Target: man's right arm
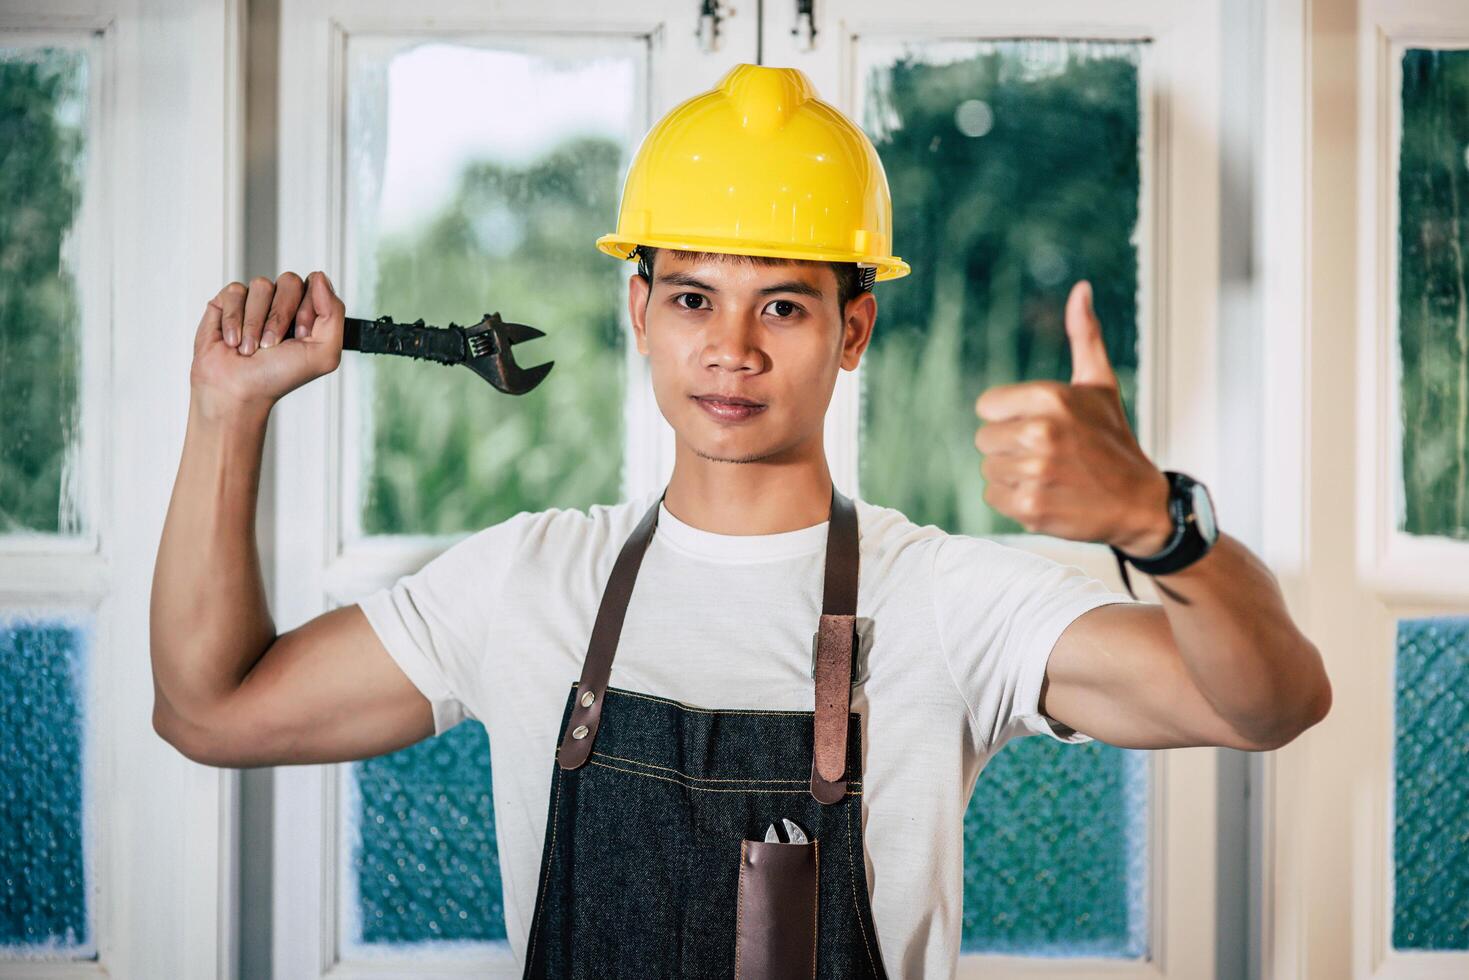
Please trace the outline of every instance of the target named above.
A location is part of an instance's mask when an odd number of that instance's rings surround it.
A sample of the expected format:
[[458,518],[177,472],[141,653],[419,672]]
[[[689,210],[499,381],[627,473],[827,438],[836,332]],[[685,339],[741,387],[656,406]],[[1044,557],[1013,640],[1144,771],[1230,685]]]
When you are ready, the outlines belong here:
[[[322,274],[315,274],[308,290],[294,275],[228,286],[207,305],[196,340],[189,415],[181,461],[155,564],[150,610],[151,654],[155,694],[154,728],[190,759],[216,766],[242,767],[330,762],[372,757],[412,744],[434,733],[431,705],[395,663],[356,604],[330,611],[278,636],[268,607],[255,540],[255,516],[264,439],[271,406],[286,392],[336,368],[340,357],[344,309]],[[275,342],[294,317],[297,337]]]

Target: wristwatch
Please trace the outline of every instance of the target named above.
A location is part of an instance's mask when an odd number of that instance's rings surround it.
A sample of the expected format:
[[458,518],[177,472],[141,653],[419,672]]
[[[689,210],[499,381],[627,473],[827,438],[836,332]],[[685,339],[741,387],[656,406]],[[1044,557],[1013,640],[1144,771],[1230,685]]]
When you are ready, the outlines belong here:
[[1218,538],[1218,528],[1212,499],[1205,485],[1184,473],[1170,470],[1163,470],[1170,483],[1168,505],[1174,528],[1173,534],[1159,551],[1151,555],[1139,557],[1130,555],[1111,545],[1120,573],[1130,595],[1136,600],[1125,565],[1129,562],[1140,571],[1153,575],[1175,572],[1195,562],[1209,551]]

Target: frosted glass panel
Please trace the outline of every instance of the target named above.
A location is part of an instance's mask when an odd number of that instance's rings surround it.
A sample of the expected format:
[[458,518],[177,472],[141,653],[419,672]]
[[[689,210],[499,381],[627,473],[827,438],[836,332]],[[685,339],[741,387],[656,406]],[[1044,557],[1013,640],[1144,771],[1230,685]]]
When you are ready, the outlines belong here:
[[5,424],[0,427],[0,534],[23,532],[78,534],[88,531],[81,501],[80,363],[80,306],[77,289],[80,216],[86,151],[88,64],[85,51],[58,47],[7,47],[0,37],[0,244],[0,405],[5,409]]
[[982,771],[965,817],[965,875],[962,947],[967,952],[1045,956],[1141,957],[1147,953],[1146,902],[1147,844],[1146,834],[1147,754],[1094,743],[1067,746],[1037,735],[1009,741]]
[[351,40],[348,61],[348,263],[344,297],[351,315],[466,324],[489,312],[542,329],[548,336],[514,347],[518,362],[528,366],[555,360],[553,372],[528,395],[506,396],[464,368],[379,356],[349,355],[347,367],[355,393],[358,457],[345,462],[363,534],[450,533],[475,530],[527,510],[620,501],[625,347],[618,300],[631,267],[597,251],[594,239],[613,229],[621,183],[642,127],[646,41],[601,37],[520,43],[413,43],[381,39]]
[[1469,51],[1409,49],[1402,58],[1402,137],[1400,149],[1399,336],[1403,504],[1397,517],[1397,528],[1415,534],[1469,538],[1469,83]]
[[347,909],[349,944],[364,946],[400,945],[432,941],[489,941],[506,939],[504,909],[492,803],[488,745],[484,726],[471,719],[437,736],[393,754],[357,763],[351,767],[348,837],[352,848],[350,865],[355,882]]
[[1469,750],[1469,617],[1439,617],[1399,621],[1397,633],[1393,944],[1398,950],[1469,950]]
[[82,959],[95,957],[90,901],[92,874],[86,815],[90,797],[86,783],[86,665],[92,640],[89,622],[0,612],[0,957],[27,959]]
[[860,482],[863,497],[959,534],[1024,533],[1022,526],[988,506],[973,440],[979,423],[973,405],[985,387],[1037,379],[1070,379],[1071,364],[1062,311],[1069,289],[1079,277],[1092,281],[1109,356],[1118,376],[1129,420],[1136,427],[1138,253],[1134,241],[1141,195],[1139,66],[1146,44],[1026,40],[863,45],[860,118],[879,151],[893,196],[895,251],[912,264],[912,275],[875,288],[881,312],[862,368]]

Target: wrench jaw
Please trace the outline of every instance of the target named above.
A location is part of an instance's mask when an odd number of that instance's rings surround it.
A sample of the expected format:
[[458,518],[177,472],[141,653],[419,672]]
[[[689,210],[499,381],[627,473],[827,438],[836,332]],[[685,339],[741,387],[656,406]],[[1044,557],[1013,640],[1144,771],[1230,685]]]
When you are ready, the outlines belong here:
[[531,326],[503,321],[498,313],[488,314],[475,326],[459,328],[464,332],[466,344],[465,365],[502,392],[515,395],[525,394],[535,388],[551,370],[554,361],[525,369],[514,362],[512,345],[544,336],[543,332]]

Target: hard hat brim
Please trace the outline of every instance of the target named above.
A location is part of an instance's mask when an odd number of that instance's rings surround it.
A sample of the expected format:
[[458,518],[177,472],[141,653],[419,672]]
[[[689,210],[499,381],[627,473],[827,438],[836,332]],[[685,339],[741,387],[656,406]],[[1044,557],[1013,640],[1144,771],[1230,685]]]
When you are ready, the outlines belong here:
[[622,259],[629,259],[637,245],[688,251],[739,254],[810,261],[862,263],[878,267],[874,281],[888,281],[906,276],[912,270],[907,262],[896,256],[876,256],[855,252],[816,248],[800,248],[787,244],[781,245],[742,241],[733,245],[723,240],[702,240],[696,237],[668,238],[657,236],[640,236],[635,240],[612,233],[597,238],[595,245],[601,252]]

